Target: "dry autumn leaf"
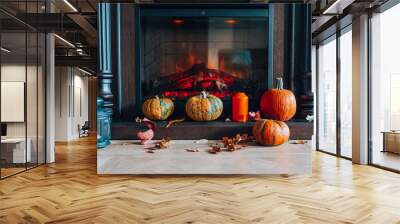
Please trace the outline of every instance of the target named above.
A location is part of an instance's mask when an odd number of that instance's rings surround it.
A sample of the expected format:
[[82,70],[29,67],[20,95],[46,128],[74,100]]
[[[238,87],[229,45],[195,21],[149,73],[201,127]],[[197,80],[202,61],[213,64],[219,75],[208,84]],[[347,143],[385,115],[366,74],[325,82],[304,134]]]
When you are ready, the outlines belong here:
[[165,149],[169,146],[170,140],[171,142],[170,138],[164,138],[160,140],[155,146],[155,148],[160,149]]
[[212,148],[207,151],[207,152],[212,154],[216,154],[222,151],[221,145],[220,147],[218,144],[214,144],[216,145],[212,145],[211,147]]
[[249,134],[245,134],[239,135],[241,134],[236,134],[235,137],[231,138],[225,137],[222,138],[222,147],[217,144],[211,146],[211,149],[208,150],[209,153],[216,154],[219,152],[224,151],[232,152],[235,151],[245,148],[250,141],[252,141],[252,138],[247,135]]

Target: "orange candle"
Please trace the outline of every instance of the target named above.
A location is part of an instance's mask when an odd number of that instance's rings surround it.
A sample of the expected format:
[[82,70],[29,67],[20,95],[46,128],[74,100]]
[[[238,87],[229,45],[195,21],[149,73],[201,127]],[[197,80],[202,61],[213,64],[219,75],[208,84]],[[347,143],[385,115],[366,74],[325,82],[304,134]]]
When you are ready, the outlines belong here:
[[232,120],[238,122],[247,122],[248,118],[248,97],[245,93],[241,92],[236,92],[232,97]]

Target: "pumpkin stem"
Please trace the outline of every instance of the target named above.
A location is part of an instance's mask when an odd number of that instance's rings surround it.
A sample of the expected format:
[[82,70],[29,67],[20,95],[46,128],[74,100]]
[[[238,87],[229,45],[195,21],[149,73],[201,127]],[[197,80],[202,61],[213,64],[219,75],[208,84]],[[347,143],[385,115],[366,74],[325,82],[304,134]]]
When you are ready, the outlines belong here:
[[157,99],[158,101],[159,97],[158,95],[157,95],[155,95],[155,99]]
[[280,90],[284,89],[283,88],[283,80],[280,76],[280,78],[276,78],[276,88]]
[[208,94],[207,92],[203,90],[202,92],[201,90],[201,94],[202,98],[207,98]]

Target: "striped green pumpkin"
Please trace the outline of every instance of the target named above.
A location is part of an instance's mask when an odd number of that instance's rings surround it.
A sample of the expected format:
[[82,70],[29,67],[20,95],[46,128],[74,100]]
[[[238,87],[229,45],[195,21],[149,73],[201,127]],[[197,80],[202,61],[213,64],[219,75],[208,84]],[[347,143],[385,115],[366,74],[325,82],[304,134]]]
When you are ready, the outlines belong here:
[[196,121],[210,121],[215,120],[220,117],[223,111],[223,104],[221,100],[217,97],[213,95],[207,93],[203,91],[200,95],[189,98],[187,102],[185,107],[186,113],[190,118]]
[[142,107],[142,111],[145,117],[151,120],[166,120],[173,113],[174,109],[174,104],[172,100],[168,98],[160,98],[156,96],[148,99],[143,103]]

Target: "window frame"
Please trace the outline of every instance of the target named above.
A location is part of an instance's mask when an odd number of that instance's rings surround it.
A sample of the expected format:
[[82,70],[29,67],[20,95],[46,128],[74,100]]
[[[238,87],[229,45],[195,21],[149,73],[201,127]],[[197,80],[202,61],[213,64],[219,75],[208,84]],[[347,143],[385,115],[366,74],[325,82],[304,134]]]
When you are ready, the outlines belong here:
[[352,24],[351,22],[343,27],[337,27],[335,32],[322,40],[318,40],[316,44],[316,102],[319,103],[319,99],[320,95],[319,90],[319,81],[320,76],[319,71],[319,49],[321,44],[327,43],[331,41],[336,41],[336,153],[329,152],[325,150],[320,148],[319,137],[319,119],[318,119],[320,111],[318,106],[316,106],[316,150],[321,152],[348,160],[352,160],[353,158],[342,155],[341,144],[341,115],[340,117],[341,109],[340,107],[341,103],[340,85],[341,79],[341,68],[340,59],[341,61],[340,48],[341,36],[348,32],[352,32]]

